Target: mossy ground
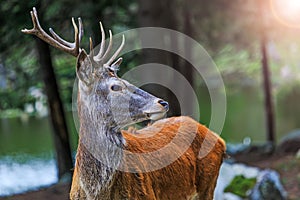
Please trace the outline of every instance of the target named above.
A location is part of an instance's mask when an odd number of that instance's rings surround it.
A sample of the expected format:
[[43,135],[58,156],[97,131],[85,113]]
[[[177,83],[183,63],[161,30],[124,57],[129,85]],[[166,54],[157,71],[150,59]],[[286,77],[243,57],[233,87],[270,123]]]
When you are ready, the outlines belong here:
[[239,176],[235,176],[233,180],[231,182],[224,190],[224,192],[229,192],[234,194],[243,198],[246,198],[247,196],[248,191],[252,189],[255,185],[256,181],[256,178],[247,178],[242,175],[237,175]]

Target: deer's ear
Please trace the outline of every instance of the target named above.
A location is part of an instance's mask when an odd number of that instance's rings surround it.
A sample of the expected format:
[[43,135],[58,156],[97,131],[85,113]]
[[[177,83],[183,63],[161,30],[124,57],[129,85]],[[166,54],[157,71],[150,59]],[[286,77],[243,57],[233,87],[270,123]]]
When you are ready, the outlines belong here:
[[88,86],[89,85],[94,81],[93,68],[92,63],[89,58],[85,50],[81,50],[81,51],[77,58],[76,71],[77,77]]

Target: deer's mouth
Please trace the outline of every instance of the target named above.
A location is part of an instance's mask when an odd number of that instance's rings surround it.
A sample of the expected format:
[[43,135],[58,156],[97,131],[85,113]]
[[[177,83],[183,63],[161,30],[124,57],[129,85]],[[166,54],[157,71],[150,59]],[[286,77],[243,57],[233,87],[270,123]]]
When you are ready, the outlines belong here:
[[144,115],[145,113],[147,119],[153,120],[157,120],[162,118],[166,116],[167,111],[169,110],[169,106],[168,102],[164,101],[160,99],[158,102],[159,107],[154,109],[150,109],[150,110],[144,112]]
[[157,120],[162,118],[165,117],[167,111],[161,111],[159,112],[154,112],[148,113],[150,112],[145,113],[145,114],[147,118],[148,119],[153,120]]

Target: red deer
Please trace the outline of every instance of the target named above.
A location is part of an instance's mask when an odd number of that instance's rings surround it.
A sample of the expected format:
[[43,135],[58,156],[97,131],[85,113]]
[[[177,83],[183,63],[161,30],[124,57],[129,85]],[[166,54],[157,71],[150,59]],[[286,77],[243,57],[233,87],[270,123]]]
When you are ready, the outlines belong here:
[[[78,112],[80,124],[79,141],[70,195],[70,199],[97,199],[101,200],[116,199],[140,199],[144,200],[167,199],[191,199],[212,200],[217,180],[225,151],[225,143],[219,136],[189,117],[182,116],[157,120],[163,117],[170,107],[167,102],[150,94],[118,77],[116,73],[122,59],[116,59],[125,43],[124,34],[120,46],[112,56],[108,57],[112,44],[112,34],[109,30],[110,37],[108,46],[105,51],[105,33],[100,22],[102,39],[99,52],[95,55],[91,38],[89,55],[80,46],[83,30],[82,21],[78,18],[79,29],[73,18],[72,20],[75,31],[75,39],[74,43],[67,42],[61,38],[50,28],[52,36],[48,35],[41,27],[38,20],[37,12],[34,7],[31,15],[34,27],[30,30],[24,29],[24,33],[35,35],[51,45],[76,57],[77,61],[76,72],[78,79]],[[145,128],[134,131],[121,130],[126,126],[150,119],[157,121]]]

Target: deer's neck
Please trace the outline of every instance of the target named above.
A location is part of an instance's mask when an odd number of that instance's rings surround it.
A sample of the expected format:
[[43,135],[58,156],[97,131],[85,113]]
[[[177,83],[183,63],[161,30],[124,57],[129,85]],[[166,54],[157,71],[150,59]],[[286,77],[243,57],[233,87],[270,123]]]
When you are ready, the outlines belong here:
[[91,196],[98,195],[100,191],[100,193],[108,193],[107,191],[111,182],[113,181],[115,173],[122,159],[122,149],[124,144],[124,139],[122,135],[119,130],[110,125],[113,124],[108,120],[110,116],[94,116],[90,114],[88,110],[85,113],[82,109],[79,118],[80,116],[80,132],[78,150],[76,158],[76,163],[80,176],[81,184],[86,193],[91,194]]

